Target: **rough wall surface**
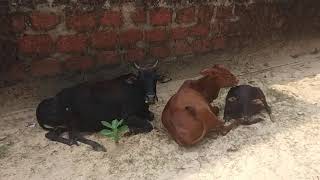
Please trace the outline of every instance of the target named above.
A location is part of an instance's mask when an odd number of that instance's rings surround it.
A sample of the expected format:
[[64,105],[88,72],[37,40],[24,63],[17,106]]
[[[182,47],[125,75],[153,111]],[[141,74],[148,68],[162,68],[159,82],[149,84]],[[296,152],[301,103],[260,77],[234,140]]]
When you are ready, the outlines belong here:
[[[290,27],[290,17],[301,18],[296,12],[300,11],[305,18],[305,6],[292,6],[300,1],[288,0],[282,0],[266,2],[257,0],[227,0],[195,1],[169,0],[165,1],[149,0],[126,0],[121,1],[99,0],[10,0],[10,11],[12,30],[15,34],[13,38],[17,44],[18,52],[18,63],[12,63],[6,70],[8,76],[2,76],[12,81],[35,77],[52,76],[69,72],[86,71],[93,70],[99,67],[136,61],[141,61],[154,58],[169,60],[173,58],[219,51],[229,48],[245,46],[249,39],[287,32]],[[315,13],[319,12],[312,3],[304,2],[314,9]],[[311,13],[313,19],[318,17]]]
[[1,78],[2,74],[10,64],[14,64],[16,61],[16,43],[14,39],[15,34],[12,30],[11,25],[11,20],[9,12],[10,11],[9,6],[8,0],[0,0],[0,22],[1,26],[0,31],[0,76]]

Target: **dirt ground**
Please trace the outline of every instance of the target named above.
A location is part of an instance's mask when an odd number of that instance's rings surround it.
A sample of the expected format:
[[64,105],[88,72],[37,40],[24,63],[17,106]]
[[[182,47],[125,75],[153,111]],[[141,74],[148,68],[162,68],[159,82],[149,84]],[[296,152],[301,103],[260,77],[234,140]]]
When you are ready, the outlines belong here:
[[[119,145],[114,145],[112,141],[97,134],[88,137],[104,145],[107,149],[106,153],[92,151],[90,147],[83,145],[70,147],[46,140],[44,136],[45,132],[35,123],[35,107],[43,97],[53,94],[64,85],[62,79],[57,87],[57,80],[28,83],[0,89],[0,170],[1,178],[6,180],[15,179],[103,179],[113,180],[124,179],[140,180],[145,179],[173,179],[184,180],[193,179],[197,180],[220,179],[320,179],[320,83],[320,53],[310,53],[316,48],[320,49],[320,38],[316,36],[298,38],[285,41],[266,43],[235,52],[191,58],[171,64],[163,65],[162,70],[167,72],[174,80],[170,82],[158,85],[159,102],[151,108],[157,116],[154,122],[155,128],[151,133],[138,135],[122,139]],[[184,80],[197,77],[200,70],[216,63],[223,63],[232,70],[236,75],[240,75],[241,84],[251,84],[262,88],[273,111],[274,123],[267,118],[262,122],[249,126],[241,126],[224,136],[209,134],[205,140],[196,146],[188,149],[180,147],[166,134],[160,122],[161,112],[167,100],[173,95]],[[223,110],[225,96],[228,89],[224,89],[215,103]],[[290,56],[299,53],[303,54],[295,59]]]

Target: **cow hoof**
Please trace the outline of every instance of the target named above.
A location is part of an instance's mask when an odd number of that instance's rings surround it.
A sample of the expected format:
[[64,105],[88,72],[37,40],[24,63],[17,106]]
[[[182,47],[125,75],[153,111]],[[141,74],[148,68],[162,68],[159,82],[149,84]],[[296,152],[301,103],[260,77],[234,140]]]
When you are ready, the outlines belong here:
[[100,145],[96,145],[92,146],[92,147],[94,151],[102,152],[106,152],[106,148],[104,146]]
[[216,115],[219,115],[219,110],[220,112],[219,107],[215,106],[214,106],[211,108],[212,112]]
[[248,120],[246,121],[244,120],[240,121],[241,126],[242,125],[252,125],[258,123],[262,121],[264,121],[264,119],[260,118],[256,118],[252,120]]
[[222,119],[226,122],[230,122],[230,121],[232,118],[228,116],[226,116]]
[[143,128],[142,131],[144,133],[148,133],[152,131],[154,129],[152,125],[150,123],[149,125]]
[[150,124],[151,125],[146,127],[140,128],[132,128],[128,131],[130,132],[125,133],[124,136],[129,136],[136,135],[142,133],[148,133],[152,131],[153,129],[152,125]]
[[68,145],[70,146],[75,145],[79,146],[79,144],[76,139],[70,139]]
[[45,134],[45,137],[50,140],[52,141],[56,141],[54,140],[58,137],[55,133],[51,132],[49,132]]
[[125,137],[129,137],[131,134],[131,132],[127,132],[122,135]]

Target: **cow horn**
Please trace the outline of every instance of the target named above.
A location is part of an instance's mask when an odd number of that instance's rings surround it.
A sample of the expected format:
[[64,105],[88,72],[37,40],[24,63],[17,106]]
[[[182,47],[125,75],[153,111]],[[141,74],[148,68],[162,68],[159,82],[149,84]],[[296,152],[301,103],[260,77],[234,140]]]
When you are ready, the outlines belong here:
[[153,69],[157,67],[159,60],[157,60],[151,68]]
[[142,69],[141,67],[134,62],[134,64],[135,68],[139,70]]

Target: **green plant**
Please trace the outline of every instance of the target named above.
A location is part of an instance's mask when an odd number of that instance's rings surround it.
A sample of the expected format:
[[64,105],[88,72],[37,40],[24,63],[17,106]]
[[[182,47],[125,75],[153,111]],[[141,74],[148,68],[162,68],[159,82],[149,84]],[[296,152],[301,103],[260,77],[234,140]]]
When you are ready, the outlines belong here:
[[110,138],[116,142],[117,143],[118,143],[120,138],[124,133],[124,132],[128,131],[128,126],[126,125],[121,125],[123,124],[123,120],[114,119],[111,123],[111,125],[109,122],[105,121],[101,121],[102,124],[107,127],[107,128],[100,131],[101,134]]

